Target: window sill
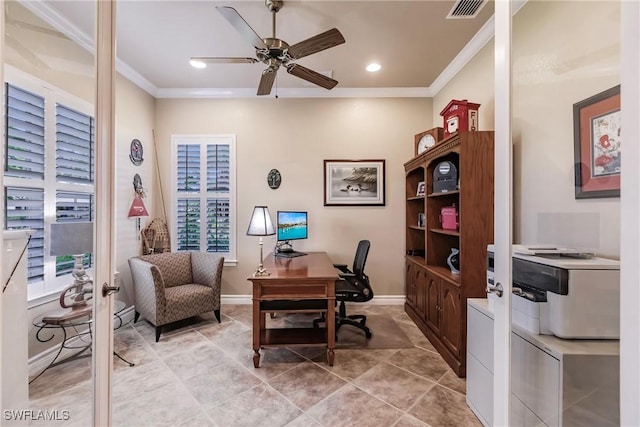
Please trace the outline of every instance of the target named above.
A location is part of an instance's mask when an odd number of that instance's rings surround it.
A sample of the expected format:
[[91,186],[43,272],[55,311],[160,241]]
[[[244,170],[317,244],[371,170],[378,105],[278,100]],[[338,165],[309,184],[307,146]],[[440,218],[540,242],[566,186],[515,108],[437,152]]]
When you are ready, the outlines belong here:
[[229,260],[225,259],[224,264],[225,267],[233,267],[237,266],[237,260]]
[[39,294],[29,298],[27,305],[28,310],[32,309],[39,306],[47,304],[53,301],[57,301],[63,288],[56,291],[50,291],[45,293]]

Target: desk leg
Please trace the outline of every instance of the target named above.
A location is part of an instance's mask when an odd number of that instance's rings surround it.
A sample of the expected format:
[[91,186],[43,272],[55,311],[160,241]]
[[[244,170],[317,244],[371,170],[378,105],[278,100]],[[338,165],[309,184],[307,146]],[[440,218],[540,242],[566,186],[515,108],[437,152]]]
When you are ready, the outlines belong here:
[[254,352],[253,359],[254,368],[258,368],[260,361],[260,338],[261,330],[264,326],[264,317],[260,313],[260,303],[258,299],[257,294],[259,295],[259,286],[254,284],[253,311],[253,348]]
[[327,335],[327,361],[329,366],[333,366],[334,362],[335,334],[336,336],[335,325],[335,315],[334,311],[335,303],[335,296],[328,298],[327,303],[328,304],[327,311],[326,321]]

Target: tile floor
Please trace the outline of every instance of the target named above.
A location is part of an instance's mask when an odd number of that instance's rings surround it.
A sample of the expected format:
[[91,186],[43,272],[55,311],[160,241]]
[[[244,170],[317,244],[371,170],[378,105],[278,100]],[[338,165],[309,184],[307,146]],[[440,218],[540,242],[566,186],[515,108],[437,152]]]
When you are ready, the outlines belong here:
[[[251,306],[247,305],[223,305],[221,324],[211,316],[177,325],[155,342],[153,326],[141,319],[137,324],[126,324],[114,333],[115,350],[137,365],[131,368],[114,357],[113,424],[117,426],[289,426],[381,426],[407,427],[430,426],[480,426],[479,422],[465,403],[465,381],[454,374],[406,314],[401,306],[358,306],[352,310],[393,321],[405,335],[407,344],[391,348],[379,339],[373,348],[355,348],[339,339],[333,367],[328,366],[322,348],[299,348],[263,349],[260,368],[254,369],[252,362]],[[90,358],[83,358],[49,369],[30,386],[31,408],[35,410],[69,410],[69,420],[57,421],[32,420],[30,426],[85,426],[91,424],[91,398]],[[281,315],[269,321],[280,327],[294,324],[304,319]],[[340,331],[339,337],[360,334],[348,325]],[[373,329],[374,338],[386,332]]]

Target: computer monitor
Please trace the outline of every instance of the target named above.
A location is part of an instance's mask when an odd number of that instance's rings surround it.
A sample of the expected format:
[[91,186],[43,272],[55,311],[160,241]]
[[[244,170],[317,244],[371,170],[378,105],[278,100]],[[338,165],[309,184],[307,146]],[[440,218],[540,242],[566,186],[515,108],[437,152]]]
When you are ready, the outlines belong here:
[[299,211],[277,211],[277,239],[279,242],[293,240],[306,239],[308,236],[307,212]]

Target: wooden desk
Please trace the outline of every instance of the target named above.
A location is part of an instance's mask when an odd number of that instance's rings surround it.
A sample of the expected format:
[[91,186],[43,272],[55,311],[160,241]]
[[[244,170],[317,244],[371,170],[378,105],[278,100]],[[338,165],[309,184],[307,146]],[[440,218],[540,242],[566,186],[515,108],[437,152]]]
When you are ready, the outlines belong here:
[[[328,364],[332,367],[334,360],[335,336],[335,319],[334,315],[335,293],[335,282],[339,277],[328,255],[324,252],[311,252],[307,255],[293,258],[279,258],[269,254],[264,261],[264,267],[270,272],[269,276],[247,278],[253,283],[253,346],[254,352],[253,361],[255,369],[259,367],[260,357],[259,348],[285,346],[326,346]],[[325,327],[266,329],[266,313],[280,312],[324,312],[326,317]]]

